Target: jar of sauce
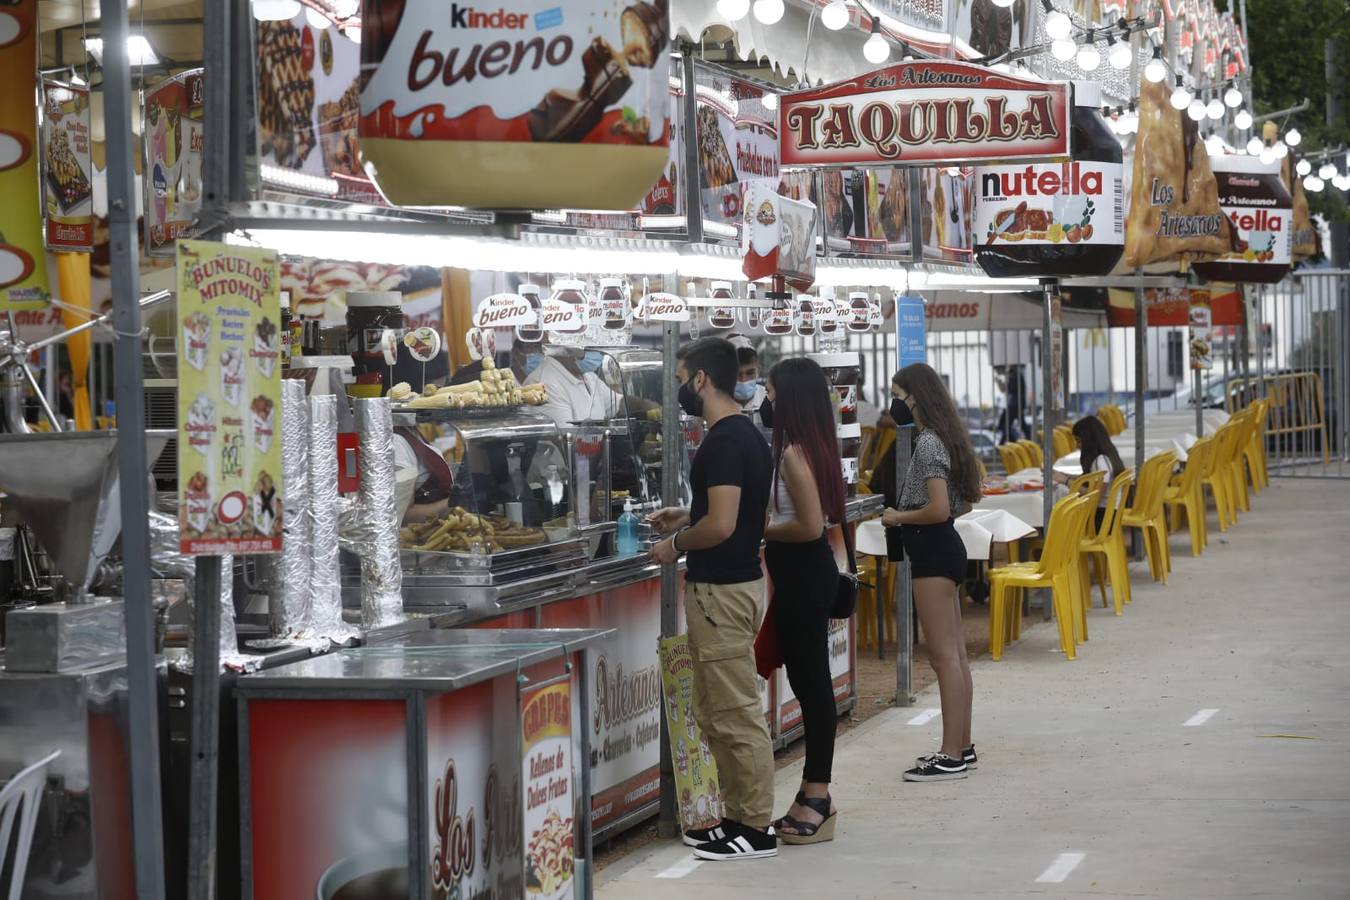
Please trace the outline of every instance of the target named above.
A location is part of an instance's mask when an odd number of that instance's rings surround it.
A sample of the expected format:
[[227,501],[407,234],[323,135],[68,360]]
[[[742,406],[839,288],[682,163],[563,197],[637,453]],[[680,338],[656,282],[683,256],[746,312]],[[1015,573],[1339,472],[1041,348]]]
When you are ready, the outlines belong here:
[[404,318],[402,308],[402,295],[398,292],[348,292],[347,297],[346,336],[347,352],[352,356],[355,374],[358,378],[365,373],[378,373],[382,376],[388,367],[383,350],[383,336],[386,331],[392,331],[396,341],[401,342],[404,331]]
[[1124,191],[1121,147],[1100,114],[1101,90],[1097,82],[1075,82],[1071,129],[1072,156],[1069,162],[977,167],[973,229],[976,261],[992,277],[1025,277],[1109,274],[1124,251]]
[[[526,299],[532,309],[536,312],[536,316],[540,316],[542,307],[541,290],[538,285],[530,283],[522,283],[517,289],[517,293]],[[538,317],[533,325],[518,325],[515,329],[516,338],[526,343],[537,343],[542,340],[543,332]]]
[[621,279],[605,278],[599,281],[600,288],[598,298],[603,315],[602,325],[606,330],[618,330],[625,327],[628,304],[627,294]]
[[[709,316],[709,324],[715,329],[730,329],[736,325],[736,314],[734,305],[713,307]],[[711,285],[710,298],[714,300],[734,300],[731,283],[723,281],[713,281]]]

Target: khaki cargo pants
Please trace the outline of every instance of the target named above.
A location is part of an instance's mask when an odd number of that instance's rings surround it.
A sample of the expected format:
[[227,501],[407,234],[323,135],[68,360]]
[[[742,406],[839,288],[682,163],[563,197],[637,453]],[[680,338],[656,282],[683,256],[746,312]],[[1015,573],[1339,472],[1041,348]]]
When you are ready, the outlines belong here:
[[765,608],[765,580],[731,584],[685,583],[685,607],[694,678],[693,712],[717,764],[725,817],[758,828],[767,827],[772,817],[774,764],[771,740],[760,701],[753,645]]

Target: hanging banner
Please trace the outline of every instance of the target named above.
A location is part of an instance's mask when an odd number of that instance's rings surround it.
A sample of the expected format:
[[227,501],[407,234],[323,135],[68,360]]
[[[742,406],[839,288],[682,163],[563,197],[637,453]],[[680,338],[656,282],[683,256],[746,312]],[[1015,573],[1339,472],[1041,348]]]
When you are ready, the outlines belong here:
[[0,93],[0,196],[5,199],[0,205],[0,311],[34,309],[47,303],[49,291],[44,255],[35,110],[32,103],[37,66],[37,0],[19,0],[0,6],[0,83],[6,86]]
[[693,716],[693,669],[687,634],[659,640],[662,687],[674,774],[677,814],[682,831],[711,827],[721,820],[721,802],[715,761]]
[[88,87],[43,81],[42,156],[46,219],[46,245],[49,249],[90,252],[93,248],[93,202],[90,125],[90,95]]
[[1301,177],[1295,175],[1295,159],[1293,154],[1287,154],[1283,161],[1282,177],[1286,188],[1293,198],[1293,217],[1291,239],[1290,237],[1292,261],[1300,262],[1316,254],[1318,250],[1317,241],[1317,231],[1311,220],[1308,204]]
[[1284,278],[1291,268],[1292,252],[1291,240],[1294,220],[1293,198],[1284,186],[1278,161],[1268,164],[1249,156],[1230,155],[1212,158],[1211,163],[1218,186],[1221,208],[1234,233],[1234,247],[1216,259],[1195,265],[1196,273],[1208,280],[1225,280],[1249,283],[1275,283]]
[[908,364],[926,362],[926,303],[921,297],[909,296],[901,296],[896,299],[896,322],[898,341],[898,367],[902,369]]
[[1189,312],[1189,333],[1190,367],[1193,371],[1207,371],[1213,368],[1212,350],[1213,338],[1213,326],[1210,302],[1210,296],[1208,291],[1193,289],[1191,293]]
[[281,487],[279,326],[280,314],[278,258],[274,251],[197,241],[177,242],[179,356],[178,375],[178,499],[181,553],[207,555],[276,553],[282,549],[282,510],[278,502]]
[[1143,266],[1153,262],[1202,261],[1224,254],[1235,246],[1233,229],[1219,204],[1218,188],[1197,123],[1184,111],[1170,106],[1170,88],[1143,80],[1139,104],[1139,129],[1136,141],[1126,225],[1124,264],[1129,267]]
[[1069,126],[1070,103],[1068,83],[1039,81],[995,72],[975,65],[927,60],[906,62],[822,88],[784,95],[779,103],[783,166],[827,165],[832,166],[942,163],[1062,157],[1070,153]]
[[541,900],[566,900],[574,895],[574,811],[572,740],[572,696],[570,680],[563,680],[543,687],[523,689],[521,693],[522,739],[522,772],[524,791],[525,878],[529,894]]
[[696,135],[703,217],[712,222],[735,225],[741,222],[743,190],[747,184],[763,181],[775,189],[779,182],[779,134],[774,114],[763,102],[765,92],[762,87],[701,66],[696,66]]
[[1051,407],[1058,412],[1063,411],[1065,405],[1064,388],[1064,333],[1062,313],[1062,297],[1057,289],[1052,295],[1050,301],[1050,344],[1049,357],[1051,376]]
[[204,97],[202,68],[183,72],[159,83],[145,92],[142,132],[144,144],[144,189],[145,253],[149,256],[173,256],[175,241],[188,233],[201,206],[203,186],[202,170]]
[[792,200],[778,194],[774,182],[757,181],[746,184],[744,204],[745,208],[742,248],[743,263],[742,270],[750,281],[755,281],[781,275],[797,290],[808,290],[815,280],[817,217],[817,207],[809,202]]
[[[1144,291],[1149,327],[1185,327],[1189,326],[1190,295],[1192,288],[1149,288]],[[1244,317],[1241,293],[1234,284],[1215,283],[1208,287],[1211,320],[1213,326],[1234,326],[1243,324]],[[1134,292],[1125,290],[1111,289],[1108,293],[1107,319],[1109,327],[1131,327],[1135,324],[1134,305]]]

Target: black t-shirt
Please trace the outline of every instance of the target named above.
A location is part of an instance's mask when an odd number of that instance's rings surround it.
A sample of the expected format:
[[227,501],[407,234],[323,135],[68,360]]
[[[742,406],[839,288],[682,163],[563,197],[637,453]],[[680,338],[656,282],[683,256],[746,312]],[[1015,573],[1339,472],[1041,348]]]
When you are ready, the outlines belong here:
[[741,490],[736,525],[731,537],[714,547],[687,553],[687,581],[728,585],[762,578],[759,552],[764,530],[772,467],[769,447],[750,419],[743,415],[730,415],[717,422],[707,433],[695,456],[691,469],[692,499],[691,524],[695,524],[709,512],[708,490],[718,486],[738,486]]

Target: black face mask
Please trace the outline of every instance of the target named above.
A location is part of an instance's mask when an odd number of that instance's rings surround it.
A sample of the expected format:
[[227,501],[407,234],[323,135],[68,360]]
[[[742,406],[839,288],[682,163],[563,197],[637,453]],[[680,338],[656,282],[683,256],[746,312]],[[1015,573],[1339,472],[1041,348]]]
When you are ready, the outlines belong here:
[[759,415],[762,426],[766,429],[770,429],[774,428],[773,421],[774,412],[773,407],[773,401],[766,396],[759,408]]
[[703,400],[692,385],[693,377],[688,381],[680,385],[677,397],[681,409],[690,416],[701,417],[703,413]]
[[895,396],[890,404],[889,411],[891,417],[899,427],[903,427],[914,425],[915,421],[912,412],[907,403]]

